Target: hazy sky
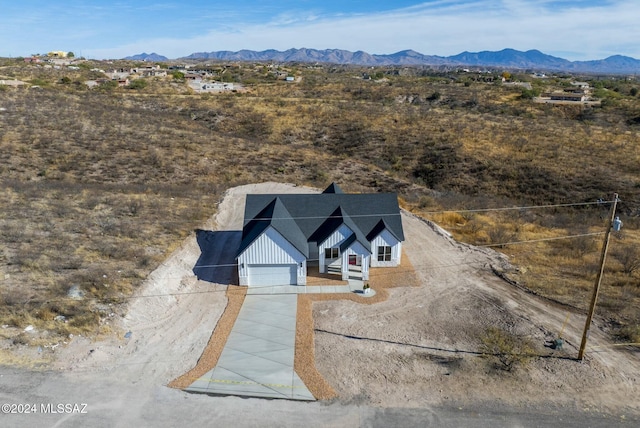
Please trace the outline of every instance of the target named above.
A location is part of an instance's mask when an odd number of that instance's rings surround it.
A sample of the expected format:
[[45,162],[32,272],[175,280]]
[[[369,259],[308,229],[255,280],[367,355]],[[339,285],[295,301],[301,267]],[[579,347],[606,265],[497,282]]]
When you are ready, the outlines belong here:
[[194,52],[249,49],[253,50],[301,48],[361,50],[381,55],[411,48],[424,54],[447,56],[466,51],[498,50],[512,48],[520,50],[539,49],[545,53],[573,60],[601,59],[618,53],[640,59],[640,0],[435,0],[421,1],[399,0],[303,0],[255,1],[245,0],[135,1],[26,0],[5,2],[0,8],[0,56],[22,56],[62,49],[90,58],[119,58],[144,52],[155,52],[171,58],[186,56]]

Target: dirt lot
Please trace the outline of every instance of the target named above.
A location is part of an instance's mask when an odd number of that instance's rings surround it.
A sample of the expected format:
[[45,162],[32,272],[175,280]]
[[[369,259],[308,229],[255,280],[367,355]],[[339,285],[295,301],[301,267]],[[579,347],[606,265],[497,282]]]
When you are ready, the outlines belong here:
[[[460,403],[491,401],[508,405],[549,404],[581,408],[619,409],[626,408],[638,410],[637,398],[640,370],[638,355],[614,348],[599,328],[593,327],[584,363],[575,361],[585,317],[521,291],[499,279],[491,271],[490,265],[509,268],[505,257],[487,249],[480,249],[457,243],[421,219],[408,215],[402,218],[407,238],[405,248],[423,285],[417,288],[392,288],[388,300],[371,307],[345,302],[321,302],[314,306],[316,337],[316,363],[320,371],[343,399],[362,400],[382,406],[400,406],[417,407],[451,402]],[[491,360],[477,354],[483,333],[493,325],[532,341],[535,355],[525,367],[518,367],[509,372],[492,368]],[[554,350],[544,345],[562,331],[567,315],[568,320],[563,332],[564,350]]]
[[[491,267],[509,268],[507,258],[491,250],[458,244],[436,227],[410,214],[404,214],[405,251],[421,282],[419,287],[390,288],[388,300],[368,306],[352,301],[321,301],[313,303],[316,367],[339,396],[331,405],[426,409],[432,406],[493,405],[523,408],[549,406],[571,410],[640,415],[638,404],[640,357],[627,350],[611,347],[597,320],[592,330],[586,359],[582,363],[575,361],[584,315],[571,313],[563,331],[568,309],[519,290],[499,279],[491,271]],[[191,237],[151,275],[139,295],[132,299],[125,316],[111,319],[116,335],[99,341],[75,336],[68,345],[45,349],[41,355],[31,348],[15,350],[34,361],[53,358],[51,377],[61,375],[84,383],[89,391],[102,382],[115,382],[122,391],[118,400],[139,403],[138,413],[125,420],[136,421],[150,401],[175,406],[188,399],[200,403],[221,398],[193,396],[176,390],[167,391],[167,384],[196,365],[227,303],[226,285],[197,281],[192,270],[200,254],[195,238]],[[492,360],[479,355],[480,338],[491,325],[532,340],[535,355],[527,365],[508,372],[492,368]],[[230,189],[221,204],[217,216],[202,228],[212,230],[240,230],[242,222],[244,193],[308,192],[312,190],[284,184],[265,183]],[[566,341],[563,351],[558,351],[545,347],[545,341],[556,337],[561,330]]]

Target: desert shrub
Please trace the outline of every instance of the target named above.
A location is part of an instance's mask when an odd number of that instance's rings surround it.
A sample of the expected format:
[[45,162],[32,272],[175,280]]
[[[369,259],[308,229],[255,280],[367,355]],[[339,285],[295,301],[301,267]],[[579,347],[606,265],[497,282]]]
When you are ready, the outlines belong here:
[[109,81],[102,82],[98,88],[105,91],[110,91],[116,89],[118,86],[118,82],[114,80],[109,80]]
[[441,99],[442,96],[440,92],[436,91],[429,96],[427,98],[428,101],[436,101],[440,99]]
[[640,271],[640,250],[635,246],[631,246],[625,248],[617,249],[613,254],[616,259],[621,263],[623,273],[630,275]]
[[136,79],[132,81],[131,81],[129,85],[128,86],[129,89],[137,90],[141,90],[147,87],[148,83],[147,80],[143,79]]
[[32,296],[32,292],[21,287],[16,288],[8,289],[3,290],[0,294],[0,305],[4,307],[11,307],[13,306],[20,307],[26,304],[30,300]]
[[616,336],[619,341],[626,343],[632,343],[636,344],[640,343],[640,325],[627,325],[622,327],[617,331]]
[[26,234],[23,228],[12,225],[6,225],[2,228],[3,236],[3,240],[8,243],[17,243],[24,242]]
[[540,95],[540,93],[539,89],[522,89],[520,97],[522,99],[532,99]]
[[575,239],[574,244],[574,248],[578,256],[583,256],[589,253],[596,251],[597,249],[596,239],[592,236],[583,236]]
[[29,344],[30,339],[28,335],[28,334],[23,332],[19,334],[12,339],[12,343],[15,345],[25,345]]
[[526,364],[533,355],[533,345],[529,339],[515,335],[497,327],[489,327],[481,337],[481,341],[480,352],[484,355],[493,359],[495,367],[506,371],[510,371],[517,366]]
[[90,331],[96,328],[99,324],[99,314],[94,312],[84,312],[74,316],[69,320],[69,326],[78,329],[82,331]]
[[496,246],[499,248],[503,248],[505,244],[515,241],[516,237],[514,233],[506,229],[504,225],[497,225],[489,229],[487,233],[491,244]]
[[41,78],[34,78],[36,79],[32,79],[30,83],[35,86],[40,86],[42,87],[50,85],[48,81]]

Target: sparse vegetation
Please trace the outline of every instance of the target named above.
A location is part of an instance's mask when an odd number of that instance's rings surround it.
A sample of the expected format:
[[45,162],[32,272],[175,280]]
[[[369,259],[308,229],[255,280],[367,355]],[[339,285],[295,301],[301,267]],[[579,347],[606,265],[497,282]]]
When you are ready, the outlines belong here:
[[[640,160],[640,109],[632,93],[636,83],[619,80],[592,81],[605,102],[602,107],[558,106],[530,103],[521,88],[495,84],[501,74],[463,73],[423,69],[384,67],[374,71],[344,66],[272,68],[268,65],[208,66],[223,81],[240,81],[250,85],[246,93],[193,95],[177,72],[162,78],[136,79],[144,90],[129,90],[110,80],[91,90],[79,83],[96,76],[91,70],[108,65],[90,61],[75,71],[51,69],[4,59],[0,73],[46,88],[40,91],[3,87],[0,117],[0,180],[0,224],[2,248],[0,255],[0,323],[22,327],[30,323],[63,335],[82,328],[98,332],[101,318],[129,296],[157,264],[187,235],[215,212],[215,203],[227,187],[250,182],[277,180],[322,187],[334,179],[349,191],[396,191],[402,198],[404,207],[439,222],[459,239],[479,246],[580,235],[576,238],[501,247],[517,268],[507,276],[545,296],[585,309],[598,257],[601,233],[608,206],[593,205],[510,211],[446,212],[440,211],[589,202],[620,193],[620,212],[625,222],[624,234],[614,237],[604,285],[602,315],[618,320],[631,331],[640,324],[640,273],[631,255],[640,242],[637,217],[640,213],[637,165]],[[556,77],[533,83],[532,93],[569,86],[570,77]],[[66,296],[71,285],[78,285],[86,294],[82,305]],[[293,83],[276,80],[276,72],[298,76],[301,81]],[[61,323],[49,319],[61,314],[73,322]],[[527,76],[511,75],[511,80],[521,81]],[[361,79],[366,70],[374,80]]]
[[497,327],[489,327],[481,338],[482,345],[480,347],[480,352],[494,362],[496,367],[502,370],[509,371],[513,370],[515,367],[525,365],[533,356],[533,346],[530,340],[515,335]]
[[147,87],[148,83],[146,80],[142,79],[136,79],[132,81],[131,81],[129,85],[128,86],[129,89],[139,90],[143,89]]

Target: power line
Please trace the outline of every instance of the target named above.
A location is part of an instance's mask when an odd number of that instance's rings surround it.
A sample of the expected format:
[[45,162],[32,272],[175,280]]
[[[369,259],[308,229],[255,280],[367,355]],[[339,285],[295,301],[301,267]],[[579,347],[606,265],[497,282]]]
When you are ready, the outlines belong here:
[[[544,208],[582,206],[598,204],[605,204],[609,201],[597,201],[595,202],[590,202],[563,204],[493,208],[491,209],[431,211],[425,214],[432,214],[454,212],[473,212],[496,211],[518,210]],[[578,238],[581,237],[602,235],[603,232],[595,233],[581,234],[531,240],[516,241],[492,244],[475,245],[479,247],[493,247],[558,240]],[[207,290],[182,293],[170,293],[150,295],[128,296],[122,296],[99,299],[95,299],[104,301],[115,300],[125,300],[141,298],[163,297],[193,294],[200,294],[225,291],[226,290]],[[194,265],[193,270],[199,269],[214,268],[236,267],[237,263],[229,263],[225,264],[203,265]],[[421,269],[412,269],[415,271],[462,266],[463,265],[483,264],[487,262],[473,262],[471,263],[461,263],[444,266],[431,266]],[[310,216],[308,217],[292,217],[293,219],[342,218],[342,216]],[[74,299],[71,297],[62,297],[49,299],[38,301],[32,301],[29,303],[43,303],[52,301]],[[371,214],[355,215],[350,217],[371,217],[384,215],[387,216],[396,216],[401,214]],[[152,276],[153,272],[147,276],[147,280],[153,280]],[[173,277],[162,277],[165,278],[183,278],[184,275]],[[256,219],[259,220],[272,220],[276,218]],[[317,261],[320,259],[309,259],[307,261]],[[395,273],[401,272],[395,269]]]
[[[531,209],[556,208],[580,206],[601,205],[613,202],[613,201],[601,201],[572,203],[545,205],[524,206],[478,209],[446,210],[436,211],[430,211],[422,212],[422,214],[428,214],[459,213],[489,212],[494,211],[526,210]],[[311,216],[299,217],[291,216],[293,217],[281,218],[274,217],[254,218],[251,220],[270,220],[293,219],[297,220],[312,219],[339,219],[344,216]],[[393,216],[401,215],[395,213],[383,214],[367,214],[353,215],[349,214],[348,216],[353,218],[364,217]]]
[[[579,206],[602,205],[613,203],[613,201],[606,201],[600,200],[592,202],[568,203],[562,204],[540,205],[525,206],[505,207],[478,209],[441,210],[435,211],[422,211],[421,214],[427,215],[451,213],[466,213],[489,212],[494,212],[520,210],[572,207]],[[340,219],[344,216],[300,216],[298,217],[292,216],[287,218],[279,217],[266,217],[254,218],[250,220],[264,221],[288,219],[300,220],[315,219]],[[360,214],[354,215],[348,214],[349,217],[353,218],[378,217],[382,216],[389,217],[402,215],[399,213],[374,213],[372,214]],[[162,223],[177,223],[184,224],[184,222],[179,220],[167,220]],[[134,219],[140,217],[134,216],[125,216],[120,219]]]
[[502,211],[517,210],[538,209],[549,208],[572,207],[577,206],[600,205],[611,203],[614,201],[596,201],[594,202],[570,203],[563,204],[541,205],[530,206],[508,207],[477,209],[450,210],[434,211],[426,211],[421,213],[426,214],[432,214],[455,213],[468,213],[481,212]]
[[[413,265],[412,268],[395,268],[386,273],[377,272],[376,276],[387,276],[414,272],[424,272],[432,270],[454,268],[463,266],[484,265],[488,263],[487,259],[482,261],[475,261],[449,264],[445,265]],[[100,302],[121,301],[147,298],[170,297],[203,294],[219,293],[228,291],[226,288],[221,290],[209,290],[154,294],[123,296],[118,296],[103,298],[96,298],[92,300]],[[73,297],[66,296],[62,297],[55,297],[50,299],[36,300],[32,300],[26,303],[46,303],[58,301],[75,300]],[[200,267],[234,267],[238,265],[234,264],[222,264],[220,265],[194,266],[193,270]],[[187,274],[178,276],[163,276],[164,279],[173,279],[184,278]],[[556,238],[557,239],[562,239],[582,236],[599,235],[595,234],[576,235]],[[146,280],[154,281],[151,274]],[[534,240],[532,241],[521,241],[518,243],[533,242],[538,242]],[[495,245],[508,245],[506,244],[492,244]],[[311,261],[318,261],[315,258]]]
[[296,220],[319,219],[341,219],[347,216],[351,218],[379,217],[401,216],[401,213],[379,213],[377,214],[365,214],[353,215],[349,214],[333,216],[301,216],[297,217],[293,216],[289,217],[257,217],[250,219],[251,221],[256,220],[260,221],[283,220],[289,220],[291,219]]
[[544,238],[531,240],[515,241],[503,243],[490,244],[476,245],[482,247],[499,247],[507,245],[511,245],[527,243],[532,243],[550,241],[556,240],[569,239],[581,237],[594,236],[598,236],[603,234],[606,232],[598,232],[592,233],[573,235],[563,236],[558,237]]
[[[568,239],[572,239],[581,237],[594,236],[598,236],[604,234],[604,232],[595,232],[593,233],[580,234],[572,235],[568,235],[555,237],[535,239],[530,240],[514,241],[502,243],[486,244],[468,244],[478,247],[490,247],[510,245],[541,242],[548,241]],[[200,265],[195,265],[193,269],[207,268],[234,267],[238,265],[235,263],[230,263],[226,264]],[[317,262],[321,259],[314,259],[308,258],[306,262]]]
[[[89,298],[86,300],[95,300],[99,302],[104,302],[130,300],[146,298],[169,297],[202,294],[219,293],[228,291],[226,288],[221,290],[209,290],[165,293],[138,295],[106,297],[93,299]],[[476,261],[464,263],[455,263],[448,265],[433,266],[421,265],[417,270],[414,265],[413,268],[407,268],[401,269],[395,268],[391,271],[387,273],[378,273],[379,276],[392,275],[397,274],[448,268],[478,264],[479,265],[486,264],[486,261]],[[48,299],[36,300],[31,300],[24,303],[46,303],[58,301],[75,300],[75,298],[67,296],[57,297]],[[167,279],[174,279],[183,278],[187,275],[179,276],[167,276],[161,277]],[[147,280],[154,281],[149,276]],[[218,285],[215,283],[209,283],[213,285]],[[232,265],[223,265],[227,267]],[[219,285],[224,286],[224,283]],[[244,286],[236,286],[239,287],[246,287]]]

